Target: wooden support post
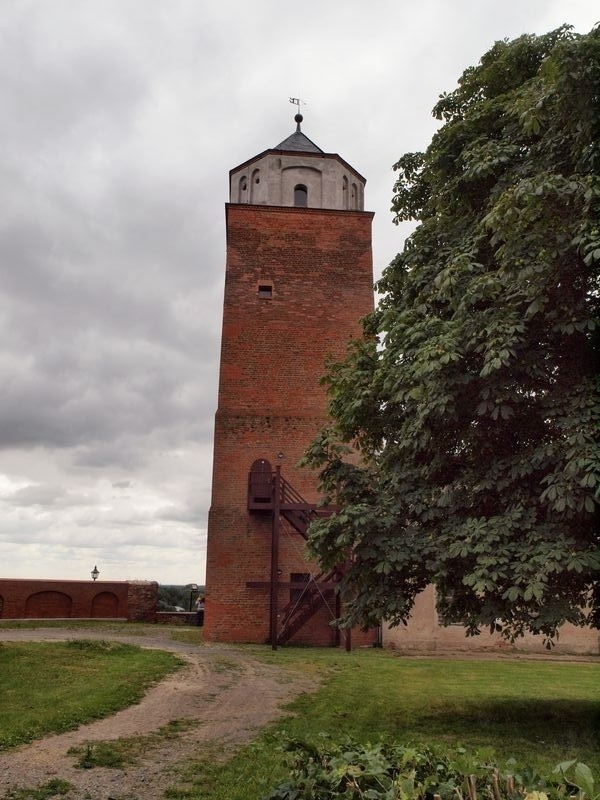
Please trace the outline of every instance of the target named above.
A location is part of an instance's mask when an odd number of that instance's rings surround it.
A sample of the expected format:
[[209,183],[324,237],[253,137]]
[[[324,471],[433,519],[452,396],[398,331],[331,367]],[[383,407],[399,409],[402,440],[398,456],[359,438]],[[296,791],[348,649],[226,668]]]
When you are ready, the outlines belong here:
[[279,579],[278,564],[279,533],[280,517],[281,491],[281,468],[277,465],[275,473],[273,487],[273,497],[272,506],[273,510],[272,523],[271,557],[270,594],[270,638],[272,649],[277,651],[278,625],[278,583]]

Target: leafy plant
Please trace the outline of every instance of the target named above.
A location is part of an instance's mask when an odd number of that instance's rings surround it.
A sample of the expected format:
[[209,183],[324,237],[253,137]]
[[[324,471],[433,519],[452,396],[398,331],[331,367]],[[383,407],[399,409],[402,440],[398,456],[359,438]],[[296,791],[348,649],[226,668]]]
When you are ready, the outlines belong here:
[[[290,740],[284,748],[292,754],[289,759],[290,777],[275,788],[264,800],[329,800],[333,798],[368,798],[374,800],[477,800],[478,796],[498,800],[566,800],[575,785],[579,790],[578,800],[597,800],[591,771],[585,764],[570,762],[560,765],[549,778],[540,777],[529,770],[516,770],[514,762],[500,768],[494,764],[489,754],[459,750],[455,753],[434,750],[427,747],[403,746],[393,744],[361,745],[351,741],[343,744],[332,742],[316,748],[305,742]],[[566,778],[565,772],[572,768],[574,776]]]
[[571,760],[559,764],[555,769],[555,773],[559,775],[569,786],[578,789],[577,800],[598,800],[600,797],[600,785],[594,778],[591,770],[587,765],[577,761]]

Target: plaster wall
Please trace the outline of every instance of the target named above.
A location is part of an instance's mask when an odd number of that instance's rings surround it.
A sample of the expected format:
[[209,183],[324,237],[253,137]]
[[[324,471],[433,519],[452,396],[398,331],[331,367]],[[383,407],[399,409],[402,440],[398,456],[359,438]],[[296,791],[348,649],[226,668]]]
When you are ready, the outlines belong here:
[[[513,652],[548,653],[541,636],[526,635],[514,644],[507,642],[498,634],[491,634],[486,630],[475,637],[467,637],[461,625],[440,626],[435,606],[435,589],[430,586],[416,598],[414,609],[407,626],[390,627],[384,623],[383,630],[383,645],[404,652]],[[567,623],[560,630],[560,635],[552,651],[558,654],[600,654],[600,631],[584,628],[578,628]]]
[[269,151],[265,154],[232,171],[230,177],[230,202],[257,205],[294,206],[294,187],[298,184],[306,185],[308,192],[308,207],[338,210],[364,210],[364,179],[340,158],[326,154],[310,153],[285,153],[281,151]]

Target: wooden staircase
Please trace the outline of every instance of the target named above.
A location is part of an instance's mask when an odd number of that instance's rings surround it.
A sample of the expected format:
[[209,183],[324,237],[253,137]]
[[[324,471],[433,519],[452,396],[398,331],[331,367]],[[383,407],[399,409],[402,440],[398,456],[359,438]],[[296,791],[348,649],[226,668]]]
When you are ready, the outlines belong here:
[[331,514],[333,509],[329,508],[325,510],[314,505],[307,503],[288,481],[281,477],[279,481],[280,491],[280,497],[279,508],[281,514],[304,539],[306,539],[309,526],[315,520]]
[[[339,597],[334,593],[335,586],[341,575],[341,571],[338,567],[326,574],[322,572],[315,576],[310,575],[306,583],[285,583],[279,580],[277,567],[278,539],[285,520],[287,527],[306,539],[309,526],[314,520],[328,516],[334,512],[334,507],[319,507],[306,501],[294,487],[281,476],[279,468],[273,471],[269,462],[265,460],[254,461],[250,471],[248,486],[248,509],[251,514],[269,514],[273,520],[273,535],[270,590],[271,588],[271,630],[270,639],[273,647],[287,642],[299,631],[326,605],[332,604],[335,612],[330,609],[332,616],[339,616]],[[290,602],[282,609],[276,608],[278,592],[285,584],[290,587]],[[251,586],[266,585],[259,581],[247,585]],[[336,629],[335,644],[339,644],[339,633]]]
[[291,600],[283,610],[277,640],[278,644],[284,644],[288,641],[322,608],[324,603],[333,602],[333,589],[338,573],[336,569],[327,574],[321,573],[310,578],[298,599]]

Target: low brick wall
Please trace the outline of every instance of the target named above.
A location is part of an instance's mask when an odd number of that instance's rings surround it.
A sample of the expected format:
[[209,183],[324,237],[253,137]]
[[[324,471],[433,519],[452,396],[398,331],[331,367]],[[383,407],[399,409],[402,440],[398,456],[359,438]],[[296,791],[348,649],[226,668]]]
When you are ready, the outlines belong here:
[[131,621],[155,621],[155,617],[158,598],[158,582],[63,581],[34,579],[0,579],[0,619],[61,619],[74,618],[81,619],[100,618],[123,619]]
[[160,624],[183,625],[192,626],[196,624],[196,612],[156,612],[156,622]]
[[131,621],[137,621],[156,622],[156,612],[158,601],[158,583],[145,581],[131,581],[126,584],[128,588],[127,594],[128,612],[127,618]]

